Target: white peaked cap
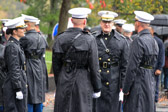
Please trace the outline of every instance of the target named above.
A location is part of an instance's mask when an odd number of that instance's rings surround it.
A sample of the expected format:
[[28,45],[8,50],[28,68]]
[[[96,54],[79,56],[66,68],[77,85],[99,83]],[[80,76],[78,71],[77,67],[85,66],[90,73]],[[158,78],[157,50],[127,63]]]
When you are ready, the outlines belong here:
[[142,11],[134,11],[135,17],[136,20],[141,22],[148,23],[150,23],[153,19],[154,21],[154,17],[150,14],[146,12]]
[[2,20],[2,23],[5,23],[9,21],[10,20],[12,19],[0,19],[1,22]]
[[100,11],[99,10],[98,15],[102,17],[100,18],[104,21],[112,21],[116,16],[117,18],[118,14],[114,12],[110,11],[108,11],[102,10],[104,11]]
[[124,24],[122,27],[123,31],[126,32],[132,32],[136,29],[135,28],[133,24]]
[[118,17],[118,14],[114,12],[110,11],[102,10],[104,11],[100,11],[99,10],[98,15],[101,16],[105,14],[112,15],[115,17],[113,18]]
[[36,17],[23,14],[20,15],[24,18],[24,21],[31,22],[37,23],[36,22],[38,21],[38,17],[37,19]]
[[72,15],[72,18],[82,19],[87,18],[88,14],[92,13],[91,12],[91,9],[87,8],[73,8],[69,10],[68,13]]
[[126,20],[121,19],[117,19],[113,21],[115,22],[113,23],[122,25],[126,23]]
[[23,17],[28,16],[30,15],[22,14],[20,15]]
[[26,26],[24,22],[24,19],[22,17],[18,17],[18,18],[13,19],[5,23],[5,27],[9,28],[7,29],[20,28],[26,28]]

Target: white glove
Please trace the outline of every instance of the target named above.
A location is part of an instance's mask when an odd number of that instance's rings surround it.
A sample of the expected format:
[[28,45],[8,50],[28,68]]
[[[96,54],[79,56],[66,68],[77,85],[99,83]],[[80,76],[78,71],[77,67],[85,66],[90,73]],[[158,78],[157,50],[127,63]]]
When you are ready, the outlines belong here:
[[92,97],[95,98],[99,98],[101,94],[101,90],[100,92],[94,93],[93,93]]
[[16,92],[16,99],[21,100],[23,99],[23,95],[22,91],[18,91],[20,92]]
[[122,90],[121,90],[119,94],[119,101],[123,101],[124,94]]

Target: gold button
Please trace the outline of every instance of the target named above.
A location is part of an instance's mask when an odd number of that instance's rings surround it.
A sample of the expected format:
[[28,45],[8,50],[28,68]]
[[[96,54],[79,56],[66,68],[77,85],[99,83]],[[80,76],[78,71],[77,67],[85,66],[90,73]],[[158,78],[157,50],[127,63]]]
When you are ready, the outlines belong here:
[[107,60],[110,61],[110,58]]
[[106,82],[106,85],[109,85],[109,82]]
[[26,89],[28,87],[27,83],[26,85]]
[[109,73],[109,70],[107,70],[107,73]]
[[98,71],[101,72],[101,70]]
[[107,38],[104,39],[107,40]]
[[102,58],[99,58],[100,61]]

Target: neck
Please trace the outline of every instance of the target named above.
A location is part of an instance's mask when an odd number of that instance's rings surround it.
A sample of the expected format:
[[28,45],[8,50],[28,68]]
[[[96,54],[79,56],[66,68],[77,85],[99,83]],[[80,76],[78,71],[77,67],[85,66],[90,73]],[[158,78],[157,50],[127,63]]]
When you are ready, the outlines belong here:
[[35,30],[38,32],[40,32],[40,30],[38,29]]
[[137,31],[138,33],[145,29],[146,28],[140,27],[139,27]]
[[84,28],[84,26],[80,25],[75,25],[72,27],[77,28],[79,28],[83,30]]
[[19,41],[20,39],[21,38],[16,35],[12,35],[13,37]]
[[34,30],[36,29],[34,27],[30,27],[26,29],[27,31]]

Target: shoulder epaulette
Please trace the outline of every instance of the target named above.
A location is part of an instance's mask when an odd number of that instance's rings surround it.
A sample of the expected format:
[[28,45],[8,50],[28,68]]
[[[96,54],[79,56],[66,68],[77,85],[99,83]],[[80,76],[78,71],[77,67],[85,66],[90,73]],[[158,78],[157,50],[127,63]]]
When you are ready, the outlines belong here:
[[82,32],[85,34],[89,34],[89,32],[84,30]]
[[95,34],[99,31],[94,31],[90,33]]
[[64,33],[65,32],[62,32],[53,37],[56,38],[60,35]]
[[101,31],[97,30],[98,31],[94,31],[90,33],[96,37],[100,35],[101,33]]
[[64,31],[56,35],[57,36],[63,33],[64,33]]

